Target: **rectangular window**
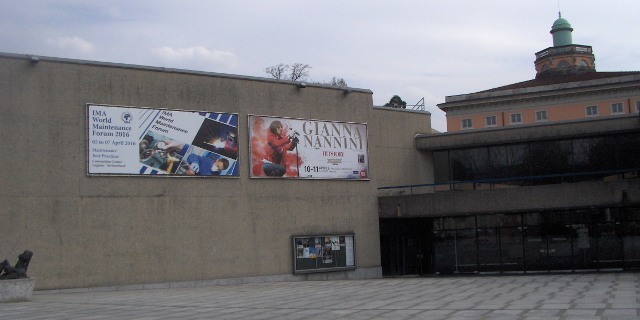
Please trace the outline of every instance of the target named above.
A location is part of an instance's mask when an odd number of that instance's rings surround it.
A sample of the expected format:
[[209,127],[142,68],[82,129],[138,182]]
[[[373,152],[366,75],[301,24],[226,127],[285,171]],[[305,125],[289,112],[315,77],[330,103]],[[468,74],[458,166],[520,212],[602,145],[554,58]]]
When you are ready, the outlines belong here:
[[623,103],[615,103],[611,104],[611,113],[614,114],[620,114],[624,113],[624,108]]
[[[554,140],[550,141],[545,141],[531,142],[529,145],[529,156],[531,164],[532,175],[539,176],[570,173],[572,169],[571,165],[572,155],[572,146],[570,140]],[[563,178],[556,177],[540,178],[531,182],[534,184],[544,184],[559,183],[563,181]]]
[[451,166],[452,181],[465,181],[487,179],[490,177],[488,157],[488,148],[484,147],[480,147],[478,148],[451,150],[449,153],[449,159]]
[[487,116],[486,119],[486,127],[492,127],[497,125],[497,118],[494,114],[494,116]]
[[472,120],[470,119],[462,119],[462,129],[468,129],[472,128]]
[[635,112],[640,112],[640,100],[636,101],[635,102]]
[[520,113],[515,113],[510,115],[511,123],[512,124],[521,124],[522,122],[522,114]]
[[586,116],[588,117],[597,116],[598,114],[598,107],[596,106],[587,106],[586,109]]
[[512,144],[504,146],[493,146],[489,147],[489,161],[492,178],[509,178],[530,176],[530,164],[529,148],[528,144]]
[[547,111],[545,110],[541,111],[538,111],[535,113],[536,117],[536,121],[539,122],[547,121],[548,119]]
[[434,151],[433,154],[434,182],[437,184],[444,184],[450,181],[449,173],[450,175],[449,156],[448,151]]

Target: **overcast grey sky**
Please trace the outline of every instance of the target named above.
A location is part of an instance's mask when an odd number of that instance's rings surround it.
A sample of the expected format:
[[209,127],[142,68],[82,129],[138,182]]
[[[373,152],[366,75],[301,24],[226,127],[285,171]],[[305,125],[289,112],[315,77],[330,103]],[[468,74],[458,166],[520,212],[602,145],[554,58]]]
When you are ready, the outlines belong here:
[[312,65],[309,81],[328,81],[334,76],[344,78],[350,87],[373,90],[373,105],[384,105],[395,93],[412,105],[424,97],[427,111],[433,113],[433,129],[446,131],[445,115],[435,105],[445,101],[445,96],[470,93],[535,78],[534,53],[552,46],[551,26],[558,16],[558,8],[574,28],[573,43],[593,46],[598,71],[640,71],[640,0],[520,0],[404,0],[398,1],[354,0],[297,1],[287,0],[249,1],[243,0],[211,1],[127,0],[94,1],[88,0],[2,0],[0,4],[0,51],[5,52],[175,68],[262,77],[268,77],[263,68],[276,64],[301,62]]

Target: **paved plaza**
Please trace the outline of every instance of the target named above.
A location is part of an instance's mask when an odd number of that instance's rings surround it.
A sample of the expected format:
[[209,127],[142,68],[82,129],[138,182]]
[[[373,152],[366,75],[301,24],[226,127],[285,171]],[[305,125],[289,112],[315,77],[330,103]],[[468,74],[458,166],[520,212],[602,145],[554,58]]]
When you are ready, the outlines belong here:
[[58,293],[36,291],[29,302],[0,304],[0,319],[259,319],[503,319],[640,319],[640,273],[603,273],[589,274],[453,277],[397,278],[366,280],[279,282],[218,286],[119,291]]

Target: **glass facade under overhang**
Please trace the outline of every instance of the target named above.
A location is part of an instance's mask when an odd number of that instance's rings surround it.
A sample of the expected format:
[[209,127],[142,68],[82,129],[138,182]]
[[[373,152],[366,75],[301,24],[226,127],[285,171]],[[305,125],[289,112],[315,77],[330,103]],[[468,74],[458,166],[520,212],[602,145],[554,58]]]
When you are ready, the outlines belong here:
[[634,130],[585,135],[575,134],[562,137],[509,142],[504,139],[501,143],[444,147],[433,150],[434,184],[417,186],[431,191],[423,194],[399,195],[381,198],[384,210],[380,211],[381,252],[383,275],[437,274],[563,272],[640,269],[640,206],[637,187],[640,180],[640,133]]
[[433,242],[434,246],[434,272],[442,274],[472,272],[522,272],[574,270],[629,269],[640,268],[640,208],[602,208],[597,209],[509,214],[481,215],[465,217],[434,218]]
[[383,275],[422,274],[512,273],[568,271],[591,271],[640,269],[640,207],[582,209],[557,211],[475,215],[452,217],[406,219],[380,219]]
[[460,149],[433,151],[435,187],[437,191],[490,189],[586,181],[636,179],[640,170],[640,134],[634,133],[607,135],[495,145]]

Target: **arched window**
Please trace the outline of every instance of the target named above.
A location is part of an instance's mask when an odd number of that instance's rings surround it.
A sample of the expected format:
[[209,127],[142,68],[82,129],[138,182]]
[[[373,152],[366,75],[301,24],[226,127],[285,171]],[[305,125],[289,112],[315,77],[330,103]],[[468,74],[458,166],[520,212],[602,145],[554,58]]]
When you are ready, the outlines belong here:
[[572,66],[570,64],[570,63],[565,60],[563,60],[559,62],[558,65],[559,68],[564,68]]

